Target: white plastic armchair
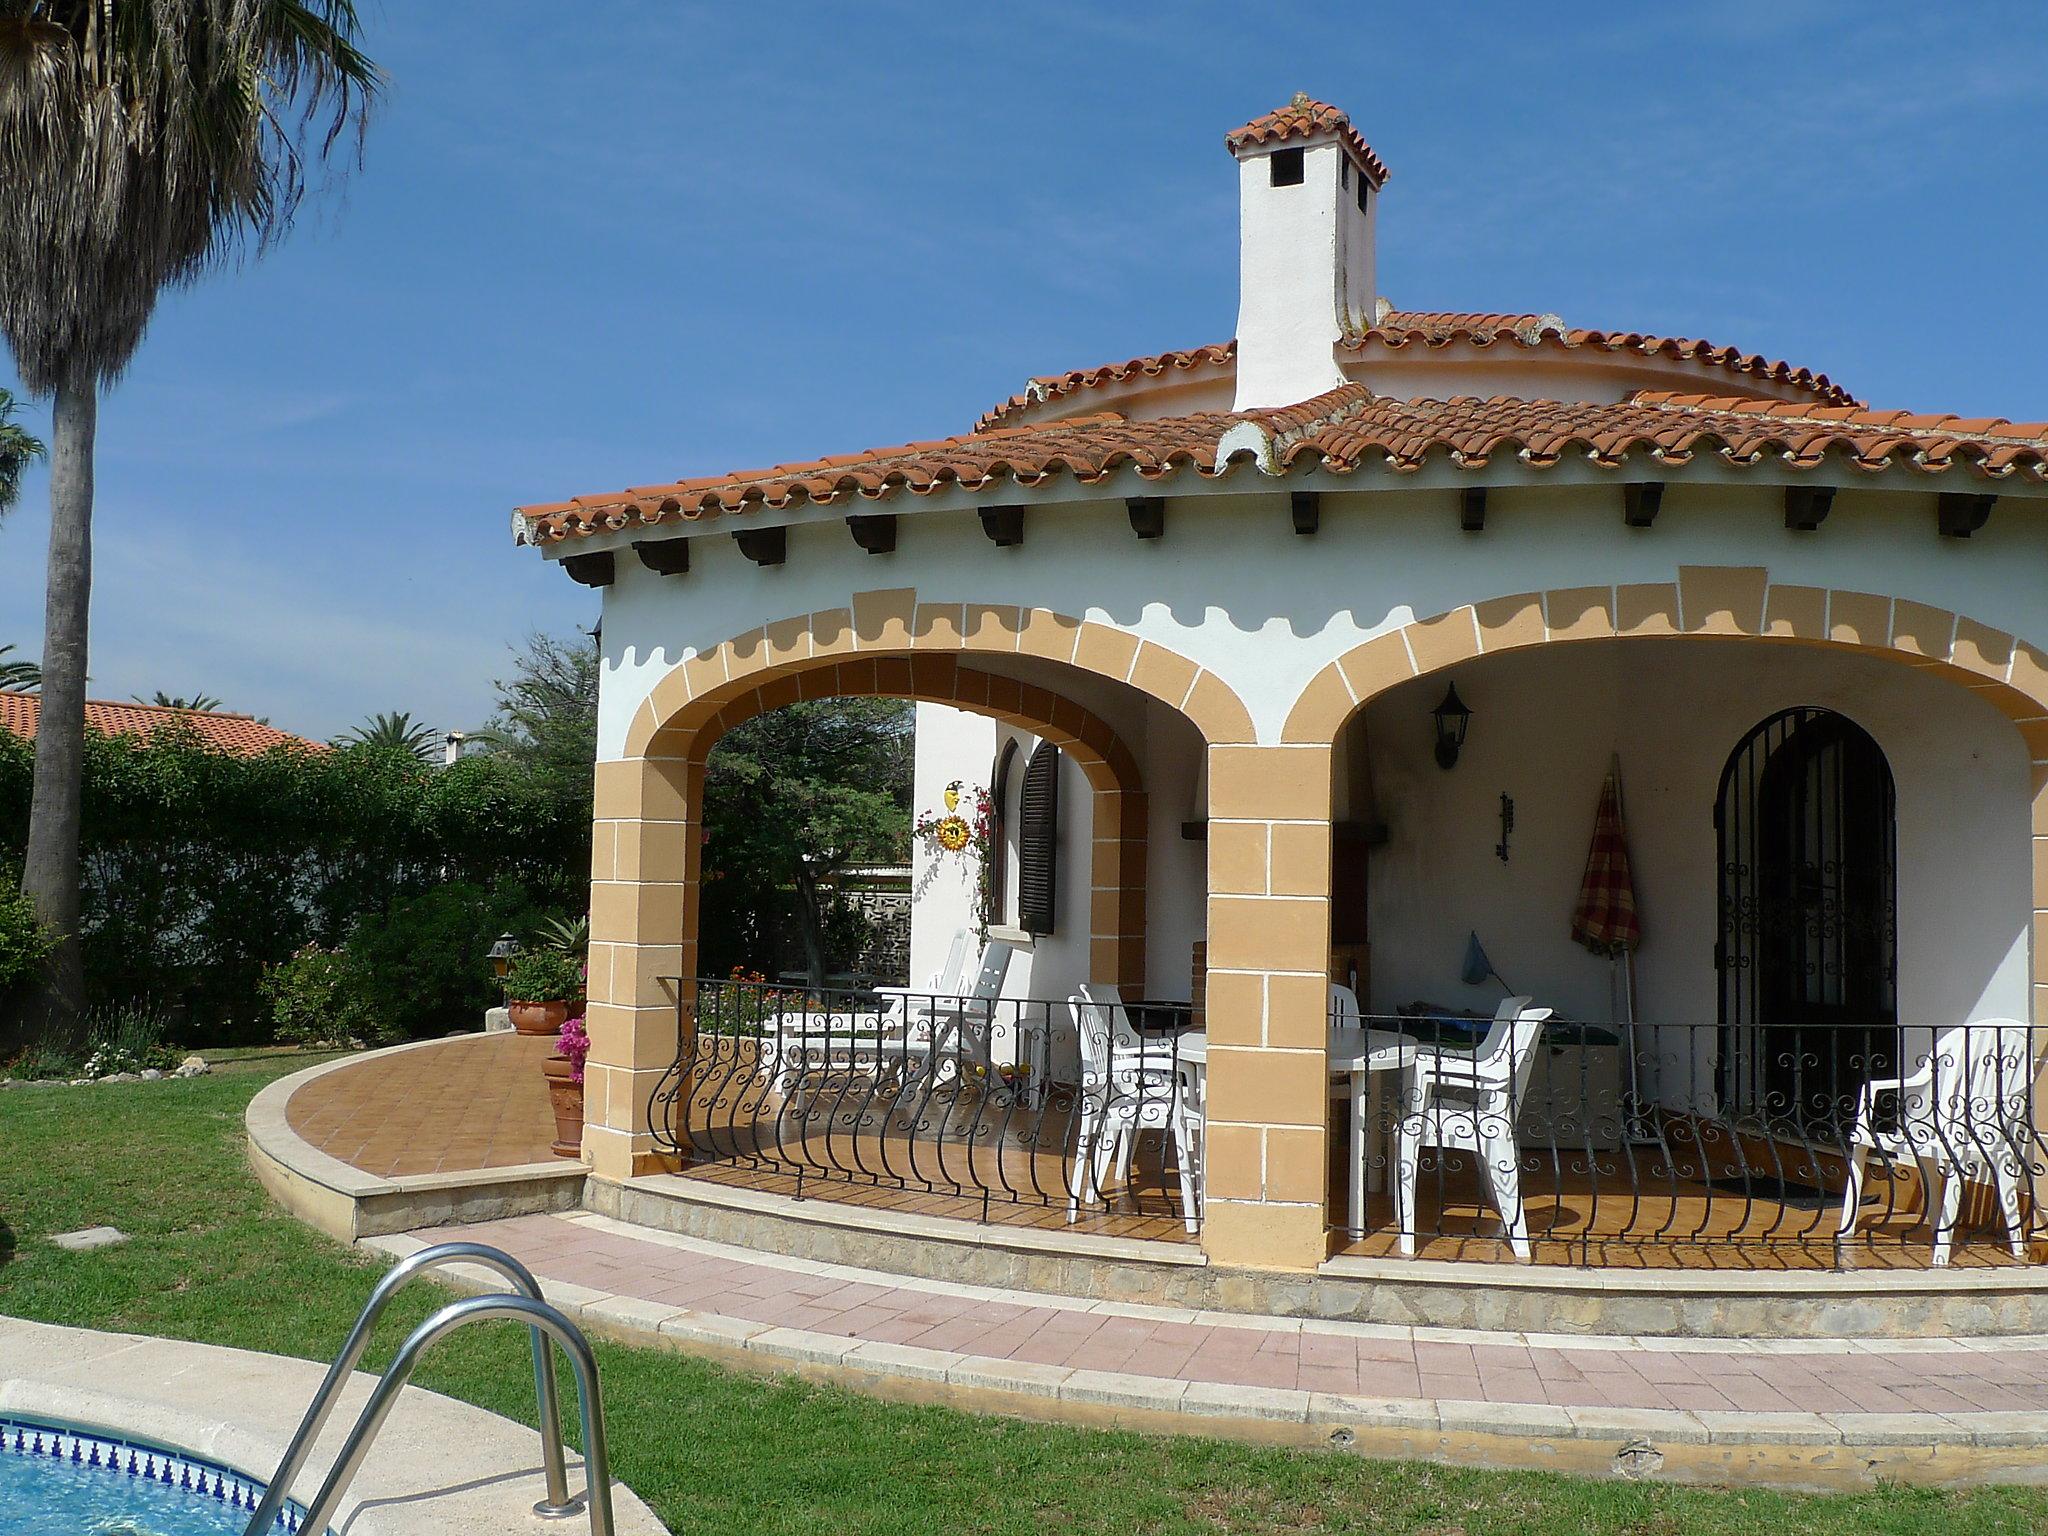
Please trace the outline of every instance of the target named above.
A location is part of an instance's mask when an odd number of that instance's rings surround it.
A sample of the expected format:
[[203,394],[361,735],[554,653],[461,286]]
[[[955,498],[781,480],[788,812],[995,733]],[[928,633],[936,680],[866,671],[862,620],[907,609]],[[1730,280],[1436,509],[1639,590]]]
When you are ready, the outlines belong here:
[[2034,1072],[2028,1025],[1995,1018],[1944,1029],[1910,1074],[1867,1082],[1860,1091],[1850,1141],[1849,1173],[1838,1228],[1838,1241],[1853,1237],[1864,1190],[1867,1155],[1874,1150],[1889,1158],[1914,1160],[1921,1173],[1933,1230],[1933,1265],[1948,1265],[1965,1182],[1994,1184],[2013,1258],[2027,1257],[2021,1192],[2030,1175],[2029,1153],[2035,1139],[2031,1110]]
[[1395,1212],[1401,1253],[1415,1252],[1417,1184],[1422,1150],[1429,1147],[1473,1153],[1517,1259],[1529,1260],[1531,1251],[1520,1187],[1520,1154],[1515,1122],[1535,1060],[1534,1049],[1550,1008],[1532,1008],[1529,996],[1515,996],[1504,1000],[1481,1041],[1471,1055],[1435,1048],[1419,1052],[1407,1085],[1405,1110],[1396,1128]]
[[1068,1175],[1069,1192],[1068,1223],[1076,1221],[1082,1201],[1100,1200],[1109,1180],[1127,1181],[1137,1132],[1145,1130],[1169,1132],[1174,1143],[1185,1226],[1190,1233],[1197,1231],[1201,1202],[1204,1075],[1197,1064],[1181,1060],[1171,1039],[1145,1039],[1130,1022],[1116,987],[1084,983],[1068,1001],[1079,1040],[1082,1077],[1075,1113],[1075,1142]]

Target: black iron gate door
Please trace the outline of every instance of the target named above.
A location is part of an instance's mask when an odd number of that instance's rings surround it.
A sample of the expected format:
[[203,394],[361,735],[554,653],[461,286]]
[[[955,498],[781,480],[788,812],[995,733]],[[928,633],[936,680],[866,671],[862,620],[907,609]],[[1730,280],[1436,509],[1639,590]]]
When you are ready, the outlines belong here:
[[1867,732],[1837,712],[1805,706],[1780,712],[1756,726],[1735,749],[1723,770],[1716,809],[1719,873],[1720,1085],[1723,1111],[1764,1120],[1775,1132],[1834,1140],[1865,1081],[1892,1073],[1897,1060],[1895,787],[1884,754]]

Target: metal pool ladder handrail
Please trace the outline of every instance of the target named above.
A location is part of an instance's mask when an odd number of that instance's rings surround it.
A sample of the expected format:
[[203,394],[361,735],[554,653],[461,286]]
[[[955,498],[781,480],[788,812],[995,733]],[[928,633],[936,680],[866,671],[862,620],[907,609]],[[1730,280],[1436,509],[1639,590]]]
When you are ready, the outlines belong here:
[[594,1357],[583,1333],[553,1306],[526,1296],[489,1295],[468,1298],[443,1307],[412,1332],[372,1393],[327,1478],[309,1508],[301,1529],[312,1534],[327,1532],[343,1494],[425,1350],[443,1336],[474,1320],[515,1319],[552,1336],[568,1357],[577,1382],[588,1486],[588,1512],[592,1536],[615,1536],[604,1421]]
[[[379,1280],[342,1348],[321,1383],[245,1531],[245,1536],[267,1536],[349,1377],[367,1347],[373,1329],[393,1295],[425,1270],[463,1261],[495,1269],[522,1294],[537,1301],[544,1298],[536,1280],[521,1262],[499,1249],[474,1242],[450,1242],[424,1248],[401,1260]],[[552,1357],[542,1327],[532,1328],[532,1342],[539,1422],[546,1482],[546,1498],[533,1511],[544,1518],[566,1518],[582,1512],[582,1500],[569,1496]]]

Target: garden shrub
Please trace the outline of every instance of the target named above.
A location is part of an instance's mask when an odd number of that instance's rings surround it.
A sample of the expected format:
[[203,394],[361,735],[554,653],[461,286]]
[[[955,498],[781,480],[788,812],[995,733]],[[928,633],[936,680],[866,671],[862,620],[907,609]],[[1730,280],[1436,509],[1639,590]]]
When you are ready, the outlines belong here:
[[[160,731],[149,741],[87,734],[82,831],[82,929],[90,1006],[141,999],[174,1014],[186,1035],[217,1045],[269,1039],[275,1015],[262,976],[310,944],[332,951],[360,932],[369,957],[371,999],[381,1014],[408,1032],[438,1033],[470,1025],[491,997],[487,967],[423,950],[411,957],[423,979],[413,998],[395,961],[407,925],[417,933],[471,932],[445,910],[414,917],[408,904],[429,890],[455,883],[516,892],[503,925],[519,931],[541,911],[581,911],[587,897],[589,789],[535,776],[508,759],[481,754],[440,769],[397,751],[358,747],[334,751],[280,748],[249,758],[218,752],[189,732]],[[0,732],[0,849],[25,843],[33,758],[32,745]]]
[[585,990],[584,962],[550,948],[526,948],[513,957],[503,983],[507,998],[530,1002],[572,1000],[583,998]]
[[382,911],[363,915],[346,945],[359,973],[363,999],[379,1036],[406,1037],[437,1034],[478,1024],[484,1011],[504,1000],[489,963],[489,948],[500,934],[525,932],[537,916],[521,887],[506,882],[491,886],[457,880],[398,898]]
[[32,904],[9,875],[0,871],[0,997],[33,976],[49,948],[48,938],[40,924]]
[[284,961],[265,969],[258,988],[268,1005],[276,1039],[302,1046],[364,1039],[373,1019],[365,994],[360,964],[345,950],[306,944]]
[[121,1073],[139,1073],[146,1070],[168,1070],[176,1065],[179,1057],[169,1044],[170,1022],[164,1012],[139,1001],[94,1010],[86,1019],[88,1051],[81,1075],[95,1078]]

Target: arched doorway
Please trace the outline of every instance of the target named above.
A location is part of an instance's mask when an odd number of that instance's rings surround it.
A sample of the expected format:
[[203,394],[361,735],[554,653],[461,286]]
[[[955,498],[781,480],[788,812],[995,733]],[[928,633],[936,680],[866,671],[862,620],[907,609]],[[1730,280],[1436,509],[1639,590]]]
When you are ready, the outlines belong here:
[[1892,1074],[1897,1058],[1896,795],[1890,767],[1874,738],[1847,717],[1825,708],[1801,707],[1777,712],[1753,728],[1733,750],[1721,775],[1715,818],[1718,844],[1720,1091],[1724,1109],[1799,1136],[1834,1141],[1864,1082]]

